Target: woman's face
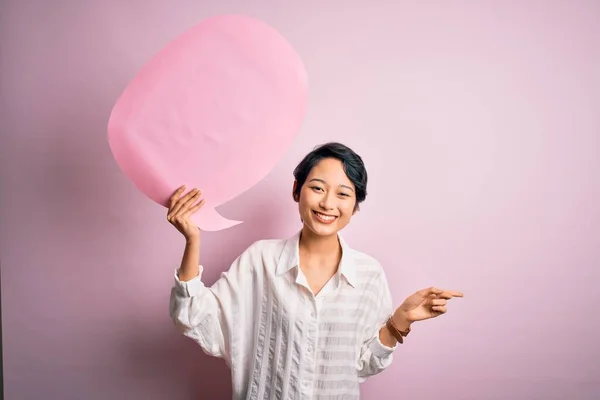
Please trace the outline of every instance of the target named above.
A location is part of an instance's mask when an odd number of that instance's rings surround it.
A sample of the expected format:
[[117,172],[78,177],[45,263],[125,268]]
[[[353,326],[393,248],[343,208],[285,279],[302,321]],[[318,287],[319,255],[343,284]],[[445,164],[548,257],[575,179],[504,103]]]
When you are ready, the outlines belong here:
[[327,236],[335,234],[347,225],[355,211],[356,197],[354,185],[344,172],[343,165],[339,160],[332,158],[325,158],[313,167],[301,189],[298,201],[299,205],[299,212],[305,226],[318,236]]

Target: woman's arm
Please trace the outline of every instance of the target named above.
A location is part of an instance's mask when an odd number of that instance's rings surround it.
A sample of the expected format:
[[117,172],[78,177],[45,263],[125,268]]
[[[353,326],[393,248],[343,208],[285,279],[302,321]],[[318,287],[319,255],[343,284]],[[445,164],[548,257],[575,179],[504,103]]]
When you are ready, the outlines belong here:
[[388,368],[392,361],[393,357],[393,353],[397,346],[397,342],[390,333],[386,331],[385,324],[386,320],[394,313],[392,298],[384,272],[381,269],[381,274],[378,280],[377,291],[379,295],[377,302],[376,309],[371,313],[372,317],[367,324],[371,327],[368,331],[367,336],[361,347],[357,368],[360,381],[365,381],[367,377],[377,374]]
[[404,301],[392,314],[391,301],[391,295],[384,275],[382,275],[381,288],[383,295],[380,300],[377,324],[380,326],[376,337],[365,343],[362,350],[359,365],[359,376],[363,380],[367,377],[383,371],[392,363],[392,354],[398,343],[385,324],[391,315],[393,325],[397,330],[406,332],[412,323],[436,317],[446,313],[448,300],[457,297],[464,297],[461,292],[439,289],[434,287],[420,290],[408,297]]
[[198,343],[206,354],[216,357],[229,359],[230,355],[226,346],[225,333],[227,329],[226,317],[232,310],[225,309],[211,290],[205,286],[201,279],[202,268],[196,266],[198,273],[195,277],[187,281],[182,281],[179,277],[179,269],[175,274],[175,281],[171,291],[169,307],[170,316],[182,334]]
[[185,282],[189,281],[199,275],[200,255],[200,240],[192,238],[192,239],[186,241],[183,255],[181,265],[178,271],[178,277],[180,281]]
[[[181,263],[174,276],[175,281],[171,291],[169,313],[174,322],[184,335],[189,337],[198,343],[206,353],[218,357],[229,358],[224,333],[226,327],[225,316],[230,312],[223,307],[223,303],[217,301],[218,293],[214,293],[204,285],[201,279],[200,252],[200,231],[190,218],[194,213],[202,207],[204,200],[199,201],[201,193],[198,189],[194,189],[182,196],[185,187],[181,186],[171,197],[167,216],[167,220],[185,237],[185,245]],[[225,290],[223,296],[228,296]]]
[[180,186],[173,194],[170,198],[167,219],[185,238],[185,246],[181,264],[178,273],[179,281],[186,282],[198,276],[199,275],[200,241],[200,231],[196,225],[191,221],[190,217],[203,206],[204,200],[199,201],[201,193],[199,189],[194,189],[183,195],[186,186]]

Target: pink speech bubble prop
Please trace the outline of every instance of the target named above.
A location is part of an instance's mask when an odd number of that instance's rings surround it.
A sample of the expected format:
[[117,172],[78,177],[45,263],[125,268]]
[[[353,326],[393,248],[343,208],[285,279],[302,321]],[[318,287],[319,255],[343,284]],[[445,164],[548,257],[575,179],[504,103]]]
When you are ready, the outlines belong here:
[[226,219],[216,212],[215,208],[250,188],[266,176],[291,145],[300,128],[306,111],[307,93],[307,76],[302,61],[287,41],[275,30],[262,22],[244,16],[225,15],[206,19],[171,42],[144,66],[125,89],[113,108],[108,125],[108,140],[114,157],[122,171],[146,196],[167,207],[169,197],[181,185],[201,188],[206,204],[193,218],[201,229],[209,231],[225,229],[241,222]]

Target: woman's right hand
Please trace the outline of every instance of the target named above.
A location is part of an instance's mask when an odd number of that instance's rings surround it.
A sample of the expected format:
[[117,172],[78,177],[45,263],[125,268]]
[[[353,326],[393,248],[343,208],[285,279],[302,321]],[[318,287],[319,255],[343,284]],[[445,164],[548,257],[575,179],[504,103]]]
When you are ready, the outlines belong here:
[[167,220],[180,232],[184,235],[186,241],[196,241],[200,239],[200,231],[195,223],[190,220],[191,215],[200,209],[203,205],[205,201],[203,199],[198,202],[201,194],[200,190],[195,188],[183,196],[182,194],[185,189],[185,186],[180,186],[173,194],[170,199],[170,203],[167,216]]

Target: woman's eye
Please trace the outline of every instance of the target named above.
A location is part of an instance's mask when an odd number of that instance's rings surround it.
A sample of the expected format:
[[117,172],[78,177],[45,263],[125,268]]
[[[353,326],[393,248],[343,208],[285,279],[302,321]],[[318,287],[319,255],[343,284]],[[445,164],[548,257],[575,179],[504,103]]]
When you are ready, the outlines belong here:
[[311,188],[316,191],[318,191],[322,190],[322,188],[314,186]]
[[340,195],[346,197],[350,197],[348,194],[344,193],[340,193]]

